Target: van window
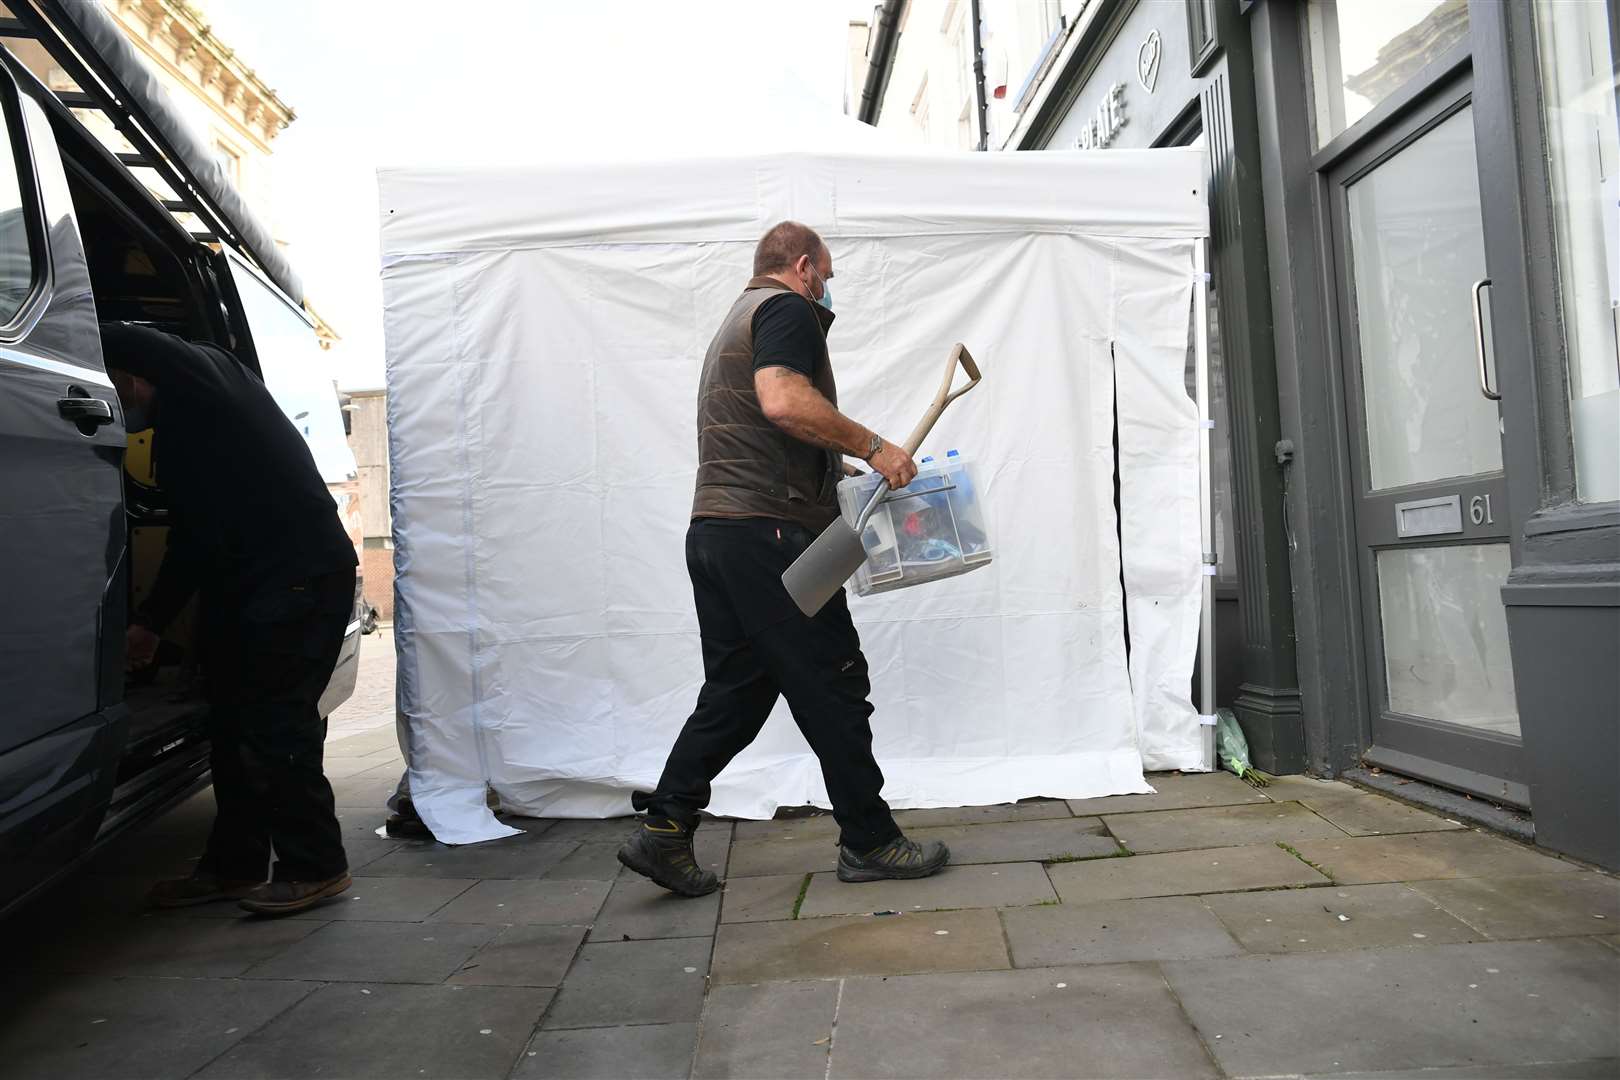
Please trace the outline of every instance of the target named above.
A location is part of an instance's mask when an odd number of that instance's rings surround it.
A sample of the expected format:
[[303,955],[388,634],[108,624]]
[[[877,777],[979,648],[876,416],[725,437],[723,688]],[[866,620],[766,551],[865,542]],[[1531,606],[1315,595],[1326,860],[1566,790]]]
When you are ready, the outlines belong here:
[[325,483],[332,484],[354,479],[356,472],[353,456],[344,434],[342,414],[329,355],[320,348],[313,326],[275,290],[250,269],[229,258],[232,277],[241,299],[265,383],[278,405],[304,436]]
[[0,84],[0,104],[7,106],[0,110],[0,324],[10,323],[21,311],[34,287],[37,259],[32,249],[27,210],[13,135],[14,119],[11,89]]

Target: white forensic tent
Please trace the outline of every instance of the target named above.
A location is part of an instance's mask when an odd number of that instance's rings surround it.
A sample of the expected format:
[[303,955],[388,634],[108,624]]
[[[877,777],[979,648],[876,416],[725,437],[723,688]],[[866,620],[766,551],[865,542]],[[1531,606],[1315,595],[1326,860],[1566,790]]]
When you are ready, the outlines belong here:
[[[981,386],[947,412],[921,453],[959,449],[974,460],[996,555],[991,567],[948,581],[850,601],[872,669],[875,750],[896,808],[1149,791],[1142,769],[1208,768],[1203,730],[1188,694],[1201,614],[1199,415],[1183,384],[1207,219],[1201,150],[954,155],[835,152],[591,167],[381,170],[381,229],[396,565],[399,694],[415,805],[438,839],[463,844],[508,833],[486,808],[486,785],[514,813],[588,817],[629,813],[629,791],[651,788],[703,679],[684,545],[696,463],[695,392],[701,361],[718,322],[750,276],[753,245],[769,225],[790,217],[818,229],[834,254],[836,318],[829,340],[843,411],[898,440],[923,412],[952,343],[967,343],[985,376]],[[781,702],[761,737],[716,780],[712,812],[766,818],[780,805],[828,804],[817,764]],[[1113,510],[1117,422],[1120,514]]]

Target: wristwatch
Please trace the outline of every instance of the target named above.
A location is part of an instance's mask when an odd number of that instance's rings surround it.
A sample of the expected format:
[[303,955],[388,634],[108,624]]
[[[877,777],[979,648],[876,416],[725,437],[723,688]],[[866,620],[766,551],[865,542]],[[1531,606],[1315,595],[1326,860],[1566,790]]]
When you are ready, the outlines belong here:
[[862,456],[862,460],[870,464],[872,457],[883,448],[884,442],[881,436],[873,432],[870,437],[865,454]]

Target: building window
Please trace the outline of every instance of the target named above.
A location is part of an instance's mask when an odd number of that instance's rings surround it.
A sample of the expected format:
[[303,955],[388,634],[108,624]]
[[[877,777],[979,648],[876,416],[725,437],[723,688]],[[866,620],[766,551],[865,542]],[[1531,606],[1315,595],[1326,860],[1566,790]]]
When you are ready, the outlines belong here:
[[1553,213],[1578,500],[1588,502],[1620,500],[1620,350],[1617,346],[1617,311],[1620,307],[1620,130],[1617,126],[1615,72],[1607,5],[1600,3],[1573,4],[1539,0],[1535,9],[1550,188]]
[[929,124],[928,77],[925,73],[911,104],[910,109],[914,121],[922,135],[926,138],[928,134]]
[[242,155],[232,147],[223,141],[215,140],[215,155],[226,175],[234,185],[240,187],[242,179],[241,172]]
[[958,143],[961,148],[973,148],[976,144],[976,134],[974,130],[973,113],[976,102],[976,91],[975,66],[972,46],[973,34],[969,11],[965,9],[957,20],[952,41],[961,100],[961,107],[958,126]]
[[1354,0],[1341,6],[1336,0],[1308,0],[1306,29],[1312,72],[1312,97],[1315,144],[1319,149],[1362,118],[1430,63],[1467,38],[1469,26],[1466,0]]

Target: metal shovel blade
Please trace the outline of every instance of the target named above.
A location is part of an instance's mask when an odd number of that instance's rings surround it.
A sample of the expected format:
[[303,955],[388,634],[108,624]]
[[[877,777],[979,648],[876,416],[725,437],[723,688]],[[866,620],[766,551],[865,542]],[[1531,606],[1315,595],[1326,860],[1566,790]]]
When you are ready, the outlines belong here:
[[859,533],[840,517],[830,524],[811,545],[795,561],[782,576],[783,584],[798,607],[807,616],[814,617],[865,561],[866,553]]

